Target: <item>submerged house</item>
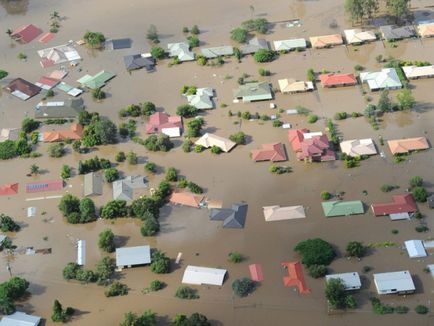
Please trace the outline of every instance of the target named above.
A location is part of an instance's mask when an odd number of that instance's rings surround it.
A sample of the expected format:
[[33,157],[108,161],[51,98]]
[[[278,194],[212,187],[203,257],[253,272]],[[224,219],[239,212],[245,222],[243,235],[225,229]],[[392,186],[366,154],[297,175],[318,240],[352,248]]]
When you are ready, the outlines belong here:
[[205,198],[206,197],[202,195],[198,195],[188,192],[182,191],[173,191],[171,195],[169,200],[172,204],[197,208],[200,208],[203,204]]
[[361,72],[359,76],[362,83],[367,83],[371,91],[375,91],[385,89],[397,89],[402,88],[402,84],[395,69],[393,68],[384,68],[378,72]]
[[287,158],[284,146],[282,143],[272,143],[270,144],[263,144],[261,149],[255,149],[251,151],[251,156],[252,158],[255,162],[264,161],[279,162],[288,160],[287,159]]
[[120,248],[116,248],[116,266],[119,268],[131,267],[133,266],[151,264],[151,253],[149,244],[142,246],[128,247]]
[[321,203],[325,217],[346,216],[358,214],[363,214],[364,210],[363,203],[358,200],[354,201],[327,201]]
[[124,62],[125,66],[128,71],[140,69],[144,67],[147,71],[151,71],[153,70],[155,66],[155,62],[154,58],[150,55],[142,54],[137,54],[133,55],[128,55],[123,57]]
[[211,87],[208,87],[204,88],[197,88],[196,93],[191,95],[186,95],[188,103],[198,109],[202,110],[213,109],[214,105],[212,99],[214,96],[214,91]]
[[14,30],[10,36],[13,39],[21,43],[29,43],[41,34],[42,34],[42,30],[32,24],[28,24],[20,27],[18,29]]
[[296,154],[298,160],[303,160],[313,162],[331,161],[336,159],[334,151],[331,149],[330,144],[326,135],[321,132],[310,132],[306,129],[295,129],[288,131],[288,140],[291,145],[293,150]]
[[421,37],[425,38],[430,37],[434,37],[434,20],[431,21],[421,22],[416,26],[417,31],[420,36]]
[[20,128],[4,128],[0,129],[0,143],[5,141],[8,140],[15,141],[19,139],[19,137],[21,130]]
[[156,112],[149,117],[149,121],[145,126],[146,133],[150,134],[155,133],[162,133],[170,137],[180,137],[182,130],[182,118],[178,116],[171,116],[163,112]]
[[415,138],[411,138],[392,140],[387,141],[389,148],[393,155],[399,154],[403,154],[411,152],[411,151],[424,150],[429,148],[428,140],[424,137],[417,137]]
[[183,62],[186,61],[191,61],[195,60],[195,56],[194,52],[190,51],[190,47],[188,43],[186,42],[180,42],[178,43],[170,43],[167,45],[169,53],[169,57],[177,57],[179,61]]
[[347,44],[360,44],[368,42],[375,41],[377,38],[374,32],[372,31],[364,31],[360,29],[346,29],[348,30],[344,30],[344,32]]
[[299,93],[306,92],[314,90],[314,86],[312,82],[308,81],[298,81],[294,79],[282,79],[278,80],[278,82],[279,87],[282,94],[289,93]]
[[103,178],[101,173],[99,172],[92,172],[84,175],[84,186],[83,188],[85,197],[90,196],[98,195],[102,195],[103,193]]
[[306,49],[307,45],[306,41],[304,38],[292,39],[273,41],[275,51],[289,51],[301,49]]
[[83,134],[83,126],[79,124],[75,123],[73,123],[70,127],[69,129],[60,130],[54,131],[47,131],[42,133],[42,141],[47,142],[58,142],[68,140],[79,140],[82,138]]
[[195,145],[200,145],[206,148],[209,148],[215,146],[219,147],[222,151],[227,152],[229,152],[232,148],[236,146],[236,143],[226,138],[218,136],[214,134],[208,133],[206,133],[195,142]]
[[4,315],[0,321],[0,326],[36,326],[40,325],[41,319],[41,317],[37,316],[30,315],[23,312],[16,311],[12,314],[8,315]]
[[209,211],[209,216],[211,220],[216,221],[223,221],[223,228],[244,228],[245,222],[247,215],[247,211],[248,205],[244,203],[236,203],[238,204],[233,204],[231,208],[211,208]]
[[294,219],[305,218],[306,216],[305,212],[304,207],[300,205],[296,206],[292,206],[282,207],[278,205],[272,206],[263,206],[263,210],[265,221],[277,221]]
[[426,257],[427,255],[424,245],[422,240],[409,240],[404,242],[407,251],[410,258],[419,258]]
[[345,290],[359,290],[361,287],[361,282],[359,274],[356,272],[347,272],[349,273],[330,274],[325,276],[327,282],[332,279],[340,279],[342,282],[345,288]]
[[337,45],[341,45],[343,44],[343,40],[341,35],[339,34],[330,34],[332,35],[314,36],[309,38],[312,48],[326,48],[331,47]]
[[386,25],[384,26],[380,26],[380,31],[383,38],[387,41],[392,41],[399,40],[407,38],[415,37],[416,35],[414,27],[410,25],[402,26],[390,25]]
[[407,193],[405,194],[396,195],[392,196],[392,202],[386,203],[379,203],[370,205],[375,216],[387,215],[403,213],[412,213],[418,211],[418,209],[411,193]]
[[63,118],[77,118],[84,109],[85,108],[83,99],[68,99],[61,101],[43,101],[37,104],[35,108],[35,118],[40,119]]
[[114,181],[112,184],[113,186],[113,199],[132,200],[134,196],[134,189],[144,189],[148,187],[148,183],[145,177],[138,175],[134,176],[128,176],[123,179]]
[[429,65],[427,66],[403,66],[402,69],[407,79],[415,79],[426,78],[430,78],[434,77],[434,65]]
[[405,294],[414,293],[416,289],[410,272],[407,270],[405,271],[399,271],[395,272],[381,273],[373,274],[374,279],[374,283],[376,287],[378,294]]
[[240,50],[243,55],[256,53],[258,50],[263,49],[269,50],[269,46],[268,42],[264,39],[260,39],[256,37],[251,39],[250,39],[247,44],[240,46]]
[[273,98],[272,91],[269,83],[265,82],[251,82],[253,83],[248,83],[241,85],[233,91],[233,96],[236,101],[242,100],[242,102],[250,102],[266,100],[270,100]]
[[105,86],[107,82],[116,76],[117,75],[109,71],[103,70],[94,75],[95,76],[87,75],[83,76],[83,77],[76,81],[79,83],[84,87],[86,87],[90,89],[97,89],[102,87]]
[[201,52],[204,57],[208,59],[211,59],[216,58],[222,56],[231,56],[235,53],[232,46],[218,46],[220,47],[201,48]]
[[311,291],[306,286],[303,273],[302,270],[301,264],[298,260],[297,262],[285,262],[281,264],[283,267],[287,269],[288,275],[283,277],[283,282],[285,287],[297,287],[298,290],[300,294],[309,294]]
[[357,84],[357,80],[354,74],[350,73],[345,74],[335,73],[329,73],[325,74],[321,74],[319,77],[322,86],[325,87],[329,88],[343,86],[353,86]]
[[49,48],[44,49],[37,51],[38,54],[41,58],[40,63],[43,68],[49,67],[58,64],[62,64],[68,62],[82,60],[79,54],[71,42],[67,44],[61,45]]
[[38,94],[41,90],[41,88],[36,85],[29,82],[21,78],[17,78],[13,80],[4,88],[4,89],[9,92],[14,96],[20,99],[25,101],[30,98]]
[[113,50],[120,49],[131,48],[131,46],[132,42],[130,38],[123,38],[121,39],[110,39],[105,42],[105,49],[108,50]]
[[204,285],[211,285],[222,286],[224,281],[227,270],[223,269],[212,268],[188,265],[185,270],[183,275],[182,282],[183,284]]
[[368,138],[370,139],[359,139],[343,141],[340,144],[341,151],[349,156],[354,157],[362,156],[363,155],[373,155],[377,154],[377,150],[374,143],[372,139]]

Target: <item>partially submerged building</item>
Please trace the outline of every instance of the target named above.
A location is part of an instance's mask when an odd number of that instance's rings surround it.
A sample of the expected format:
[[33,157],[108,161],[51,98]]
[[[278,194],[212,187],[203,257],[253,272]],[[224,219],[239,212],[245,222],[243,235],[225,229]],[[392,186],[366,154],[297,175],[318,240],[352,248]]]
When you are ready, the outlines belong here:
[[76,81],[81,84],[82,87],[86,87],[90,89],[97,89],[102,87],[106,85],[107,82],[116,76],[116,74],[112,72],[104,70],[103,70],[92,76],[87,74]]
[[250,82],[252,83],[247,83],[238,87],[238,88],[233,91],[233,96],[235,100],[240,100],[243,102],[250,102],[268,100],[274,99],[273,98],[272,90],[269,83],[265,82]]
[[84,189],[83,187],[85,197],[91,196],[98,195],[98,196],[103,194],[103,178],[101,173],[99,172],[92,172],[84,175]]
[[16,311],[12,314],[3,316],[0,322],[0,326],[37,326],[39,325],[41,321],[41,317],[37,316],[30,315],[23,312]]
[[346,29],[348,30],[344,30],[344,32],[347,44],[360,44],[375,41],[377,38],[374,32],[372,31],[364,31],[361,29]]
[[275,51],[287,51],[298,50],[302,50],[306,49],[307,45],[306,41],[304,38],[292,39],[273,41]]
[[326,48],[331,47],[337,45],[341,45],[343,44],[343,40],[341,35],[339,34],[330,34],[332,35],[314,36],[309,38],[312,48]]
[[15,141],[19,139],[19,137],[21,130],[20,128],[4,128],[0,129],[0,142],[3,142],[7,140]]
[[343,86],[353,86],[357,84],[357,80],[354,74],[350,73],[328,73],[326,74],[321,74],[319,77],[322,86],[328,88]]
[[358,200],[353,201],[327,201],[321,203],[325,217],[346,216],[358,214],[364,214],[364,210],[363,203]]
[[0,185],[0,196],[4,196],[15,195],[18,193],[19,185],[18,183],[10,183],[6,184]]
[[408,254],[410,258],[419,258],[426,257],[427,255],[424,245],[422,240],[409,240],[404,243]]
[[240,50],[243,55],[256,53],[258,50],[263,49],[269,50],[269,46],[268,42],[264,39],[260,39],[256,37],[251,39],[250,39],[247,44],[240,46]]
[[395,69],[393,68],[384,68],[380,71],[376,72],[361,72],[359,76],[362,83],[367,83],[371,91],[375,91],[385,89],[397,89],[402,88],[402,84]]
[[177,57],[179,61],[183,62],[186,61],[191,61],[195,60],[195,55],[191,50],[190,52],[190,47],[188,43],[186,42],[180,42],[178,43],[170,43],[167,45],[169,53],[169,57]]
[[21,78],[17,78],[13,80],[12,80],[4,89],[9,92],[14,96],[20,99],[25,101],[34,96],[38,94],[41,90],[41,88],[36,85],[29,82]]
[[155,61],[153,57],[151,55],[143,54],[137,54],[133,55],[128,55],[123,57],[124,63],[127,70],[130,71],[139,69],[144,68],[148,71],[150,71],[154,70],[155,65]]
[[235,53],[232,46],[219,46],[217,47],[201,48],[201,52],[204,57],[208,59],[211,59],[223,56],[231,56]]
[[296,154],[298,160],[303,160],[313,162],[331,161],[336,159],[334,151],[331,149],[330,144],[326,135],[321,132],[310,132],[306,129],[295,129],[288,131],[288,140],[291,145],[293,150]]
[[205,88],[197,88],[196,93],[191,95],[186,95],[188,103],[198,109],[203,110],[213,109],[214,108],[214,104],[212,100],[214,96],[214,91],[211,87],[207,87]]
[[35,119],[45,119],[68,118],[78,118],[80,112],[84,111],[85,108],[83,99],[79,98],[80,99],[68,99],[61,101],[43,101],[37,104],[35,108]]
[[211,208],[209,211],[210,220],[223,221],[223,228],[244,228],[245,222],[247,215],[247,211],[248,205],[244,203],[236,203],[238,204],[233,204],[231,208]]
[[195,266],[188,265],[185,270],[183,275],[182,282],[183,284],[206,285],[211,285],[222,286],[224,281],[227,270],[223,269]]
[[256,162],[263,161],[279,162],[288,160],[287,159],[285,149],[283,144],[279,142],[280,143],[263,144],[261,149],[255,149],[251,151],[251,154],[252,160]]
[[122,268],[150,264],[151,262],[151,253],[149,244],[144,246],[126,247],[120,248],[116,248],[116,265],[118,268]]
[[170,137],[180,137],[182,130],[182,118],[178,116],[171,116],[166,113],[162,112],[156,112],[150,116],[148,122],[145,126],[146,133],[150,134],[155,133],[162,133]]
[[205,197],[202,195],[198,195],[188,192],[173,191],[169,199],[170,203],[177,205],[186,206],[197,208],[199,208],[203,206]]
[[287,93],[300,93],[304,92],[313,91],[314,87],[313,82],[309,81],[298,81],[294,79],[281,79],[277,81],[280,89],[280,92],[284,94]]
[[263,206],[263,213],[266,221],[278,221],[294,219],[305,218],[306,216],[305,212],[304,207],[300,205],[294,206],[281,207],[280,205],[275,205],[271,206]]
[[406,271],[399,271],[395,272],[381,273],[373,274],[375,284],[378,294],[405,294],[414,293],[416,289],[412,278],[410,273],[407,269]]
[[195,143],[195,145],[200,145],[206,148],[209,148],[214,146],[218,147],[224,152],[229,152],[232,148],[236,146],[236,143],[226,138],[218,136],[214,134],[209,133],[205,133],[203,136],[198,139]]
[[386,25],[384,26],[380,26],[379,30],[380,30],[382,37],[387,41],[392,41],[415,37],[416,35],[414,27],[411,25],[400,26],[392,25]]
[[418,211],[416,204],[411,193],[396,195],[392,196],[392,202],[386,203],[379,203],[370,205],[375,216],[379,216],[386,215],[404,213],[412,213]]
[[148,187],[148,183],[145,177],[138,175],[133,176],[128,176],[123,179],[114,181],[112,184],[113,188],[113,199],[132,200],[134,196],[134,189],[144,189]]
[[58,64],[62,64],[68,62],[76,62],[82,59],[78,52],[75,48],[71,42],[67,44],[61,45],[49,48],[44,49],[37,51],[37,52],[41,59],[40,63],[43,68],[49,67]]
[[57,142],[69,140],[79,140],[82,138],[83,134],[83,126],[79,124],[75,123],[73,123],[70,127],[69,129],[60,130],[52,131],[47,131],[42,133],[42,141],[47,142]]
[[415,79],[426,78],[430,78],[434,77],[434,65],[422,66],[416,66],[412,65],[414,66],[403,66],[402,69],[407,79]]
[[417,137],[415,138],[399,139],[387,141],[389,148],[393,155],[398,154],[403,154],[408,153],[412,151],[424,150],[429,148],[429,145],[426,138],[424,137]]
[[20,27],[13,31],[10,37],[15,40],[21,43],[29,43],[41,34],[42,34],[42,30],[32,24],[28,24]]
[[283,277],[283,282],[285,287],[297,287],[298,290],[300,294],[309,294],[311,291],[306,286],[302,269],[300,262],[296,261],[298,262],[285,262],[281,264],[283,267],[287,269],[288,275]]
[[361,282],[359,274],[356,272],[347,272],[349,273],[330,274],[325,276],[327,282],[332,279],[340,279],[342,282],[345,288],[345,290],[359,290],[361,287]]
[[430,37],[434,37],[434,20],[430,20],[432,21],[420,22],[416,27],[417,31],[420,37],[426,38]]
[[358,157],[364,155],[373,155],[377,154],[377,150],[374,143],[372,139],[368,138],[370,139],[358,139],[343,141],[340,144],[341,151],[347,155],[353,157]]

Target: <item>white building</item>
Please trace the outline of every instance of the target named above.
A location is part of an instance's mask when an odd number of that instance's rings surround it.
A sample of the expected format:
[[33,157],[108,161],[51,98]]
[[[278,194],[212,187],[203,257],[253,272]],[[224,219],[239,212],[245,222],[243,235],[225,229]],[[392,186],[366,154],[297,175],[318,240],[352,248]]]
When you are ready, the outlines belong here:
[[129,247],[121,248],[116,248],[116,264],[118,268],[131,267],[131,266],[149,264],[151,263],[151,257],[150,248],[149,244],[144,246]]
[[10,315],[6,315],[2,318],[0,322],[0,326],[38,326],[41,320],[41,318],[42,317],[29,315],[23,312],[16,311],[16,312]]
[[381,273],[373,274],[374,280],[377,290],[378,294],[402,294],[411,293],[415,292],[415,286],[410,273],[407,269],[406,271],[399,271],[395,272]]
[[78,240],[77,245],[77,264],[81,266],[84,266],[86,262],[86,241],[84,240]]
[[189,265],[185,269],[182,281],[182,283],[189,284],[200,285],[204,284],[222,286],[227,271],[224,269],[220,269],[204,267],[193,266]]
[[426,257],[427,255],[423,244],[421,240],[407,240],[409,241],[405,241],[405,246],[407,251],[410,258],[417,258]]
[[346,273],[334,274],[326,275],[326,281],[328,281],[332,279],[341,279],[344,285],[346,290],[357,290],[361,288],[361,282],[359,274],[356,272],[348,272],[350,273]]

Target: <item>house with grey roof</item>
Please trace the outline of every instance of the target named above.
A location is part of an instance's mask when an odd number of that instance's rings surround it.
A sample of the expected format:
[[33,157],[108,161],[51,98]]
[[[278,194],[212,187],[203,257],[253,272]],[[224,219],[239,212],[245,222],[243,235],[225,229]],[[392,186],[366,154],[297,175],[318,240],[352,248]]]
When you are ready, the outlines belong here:
[[361,72],[359,76],[362,83],[367,83],[371,91],[375,91],[385,89],[397,89],[402,88],[402,84],[395,69],[393,68],[384,68],[378,72]]
[[153,70],[155,66],[155,62],[154,58],[150,55],[144,54],[137,54],[133,55],[128,55],[123,57],[125,66],[128,71],[144,68],[148,71],[152,71]]
[[97,172],[92,172],[84,175],[84,196],[87,197],[87,196],[102,195],[103,193],[103,178],[101,173]]
[[130,38],[123,38],[121,39],[110,39],[105,42],[105,49],[108,50],[113,50],[120,49],[131,48],[131,46],[132,42]]
[[140,265],[151,264],[151,253],[149,244],[144,246],[126,247],[120,248],[116,248],[116,266],[119,268],[130,267]]
[[136,176],[128,176],[121,180],[123,182],[133,189],[143,189],[148,187],[148,183],[145,177],[138,175],[134,175]]
[[201,48],[201,52],[204,57],[209,59],[216,58],[220,56],[231,56],[234,54],[233,47],[231,46],[218,46],[220,47]]
[[251,39],[250,39],[247,44],[241,46],[240,50],[243,55],[256,53],[258,50],[263,49],[269,50],[269,46],[268,42],[264,39],[260,39],[256,37]]
[[77,118],[79,115],[85,108],[83,99],[79,98],[77,99],[69,99],[58,101],[42,101],[36,105],[35,110],[35,118],[38,119],[64,118]]
[[177,57],[179,61],[183,62],[186,61],[192,61],[195,59],[195,55],[191,50],[190,52],[190,47],[188,43],[186,42],[180,42],[178,43],[170,43],[167,45],[169,53],[169,57]]
[[214,104],[212,100],[212,99],[214,95],[214,91],[212,88],[208,87],[206,88],[197,88],[196,93],[197,94],[192,95],[188,95],[186,96],[189,104],[199,109],[205,110],[214,108]]
[[241,100],[244,102],[252,102],[256,101],[269,100],[273,99],[272,89],[269,83],[265,82],[254,82],[252,83],[248,83],[241,85],[233,91],[234,101],[235,103]]
[[290,51],[300,49],[306,49],[307,45],[306,41],[304,38],[292,39],[273,41],[275,51]]
[[123,179],[114,181],[112,185],[113,185],[113,199],[132,200],[134,196],[134,189],[143,189],[148,187],[148,183],[145,177],[137,175],[135,176],[128,176]]
[[392,41],[397,40],[414,37],[416,36],[416,32],[413,26],[411,25],[400,26],[392,25],[387,25],[383,26],[380,26],[380,31],[383,38],[387,41]]
[[231,208],[211,208],[209,211],[209,216],[211,220],[216,221],[223,221],[223,228],[244,228],[247,212],[248,205],[244,203],[236,203],[238,204],[233,204]]
[[41,321],[41,317],[37,316],[29,315],[23,312],[16,311],[12,314],[3,316],[3,317],[0,322],[0,326],[37,326],[39,325]]

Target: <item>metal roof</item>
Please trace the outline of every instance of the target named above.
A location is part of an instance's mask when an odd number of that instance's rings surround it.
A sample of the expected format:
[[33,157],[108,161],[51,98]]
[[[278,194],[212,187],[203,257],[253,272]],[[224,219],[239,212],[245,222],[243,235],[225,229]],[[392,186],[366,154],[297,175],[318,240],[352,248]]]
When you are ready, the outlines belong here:
[[381,273],[373,274],[374,280],[377,290],[379,294],[393,293],[415,291],[415,286],[410,273],[407,269],[406,271],[399,271],[395,272]]
[[328,281],[331,279],[341,279],[344,285],[346,290],[351,290],[360,289],[361,287],[361,282],[359,274],[356,272],[350,272],[348,273],[343,273],[326,275],[326,280]]
[[194,266],[188,265],[185,270],[182,279],[182,283],[200,285],[204,284],[222,286],[227,271],[224,269],[220,269],[204,267]]
[[37,316],[29,315],[23,312],[16,311],[16,312],[10,315],[5,315],[0,322],[0,326],[38,326],[41,320],[41,317]]
[[420,240],[407,240],[409,241],[405,241],[405,246],[407,251],[410,258],[415,258],[426,257],[427,255],[422,241]]
[[329,217],[338,216],[344,216],[358,214],[363,214],[364,212],[363,203],[358,200],[354,201],[333,201],[321,202],[322,206],[325,216]]
[[140,265],[147,264],[151,263],[151,258],[150,247],[148,244],[143,246],[128,247],[120,248],[116,248],[116,265],[119,267],[124,267],[136,265]]

